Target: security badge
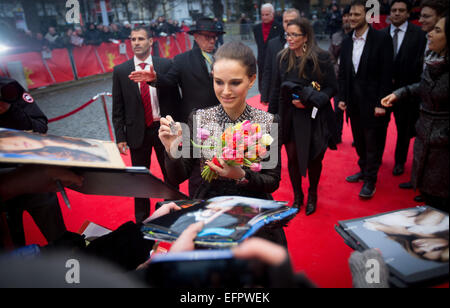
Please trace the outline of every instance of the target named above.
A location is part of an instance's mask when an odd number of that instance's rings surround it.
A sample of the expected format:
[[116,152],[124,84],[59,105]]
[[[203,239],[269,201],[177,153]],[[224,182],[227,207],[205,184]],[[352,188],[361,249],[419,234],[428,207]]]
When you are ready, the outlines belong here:
[[24,93],[22,97],[24,101],[31,104],[34,103],[34,100],[32,96],[28,93]]

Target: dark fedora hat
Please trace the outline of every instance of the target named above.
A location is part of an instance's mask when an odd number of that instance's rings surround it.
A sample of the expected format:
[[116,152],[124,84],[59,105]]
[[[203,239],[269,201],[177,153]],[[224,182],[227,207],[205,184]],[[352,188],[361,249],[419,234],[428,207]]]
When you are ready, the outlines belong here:
[[227,33],[222,30],[217,28],[216,23],[213,19],[209,18],[201,18],[196,21],[195,25],[192,26],[190,31],[188,31],[188,34],[193,34],[197,32],[202,31],[213,32],[219,35],[222,34]]

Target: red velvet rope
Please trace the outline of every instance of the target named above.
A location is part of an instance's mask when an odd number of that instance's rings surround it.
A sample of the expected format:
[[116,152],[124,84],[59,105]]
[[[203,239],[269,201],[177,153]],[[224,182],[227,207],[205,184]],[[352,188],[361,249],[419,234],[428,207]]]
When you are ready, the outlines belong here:
[[48,120],[49,123],[53,122],[58,121],[65,118],[70,116],[78,112],[86,107],[95,101],[95,99],[91,99],[91,100],[81,106],[70,112],[66,114],[53,118]]
[[80,111],[88,106],[95,101],[102,95],[112,96],[109,94],[100,94],[98,95],[97,95],[89,101],[84,104],[83,105],[68,113],[54,118],[48,120],[49,123],[55,122],[70,116]]

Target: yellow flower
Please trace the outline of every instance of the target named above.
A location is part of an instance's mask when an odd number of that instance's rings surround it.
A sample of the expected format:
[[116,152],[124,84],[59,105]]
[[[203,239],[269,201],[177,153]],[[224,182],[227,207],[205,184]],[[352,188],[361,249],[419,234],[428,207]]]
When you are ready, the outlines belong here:
[[264,146],[268,146],[271,145],[274,140],[271,136],[270,134],[264,134],[261,138],[260,140],[261,142]]

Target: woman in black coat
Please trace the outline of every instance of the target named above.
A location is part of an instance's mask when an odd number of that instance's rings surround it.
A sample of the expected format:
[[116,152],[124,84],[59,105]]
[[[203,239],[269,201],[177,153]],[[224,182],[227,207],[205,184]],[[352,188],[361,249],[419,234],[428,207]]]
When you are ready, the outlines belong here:
[[280,52],[273,93],[270,102],[270,110],[278,110],[282,127],[282,140],[285,145],[288,157],[289,173],[294,192],[294,206],[299,208],[303,203],[304,195],[301,187],[302,177],[308,172],[310,186],[308,193],[308,199],[306,209],[306,215],[310,215],[315,211],[317,202],[317,191],[322,169],[322,161],[328,146],[336,150],[336,140],[335,135],[336,127],[330,100],[337,92],[337,82],[332,63],[328,53],[320,49],[315,42],[313,29],[308,20],[303,18],[288,24],[286,36],[289,47]]
[[[412,183],[414,188],[419,190],[424,197],[426,204],[444,210],[448,212],[449,204],[449,115],[450,108],[449,99],[449,58],[448,49],[449,19],[448,15],[439,20],[434,29],[428,35],[428,46],[432,53],[425,59],[426,67],[420,82],[399,89],[381,100],[383,107],[391,107],[394,102],[402,98],[419,96],[421,100],[419,119],[416,124],[417,135],[414,145],[414,153],[412,173]],[[406,103],[409,100],[401,100]]]

